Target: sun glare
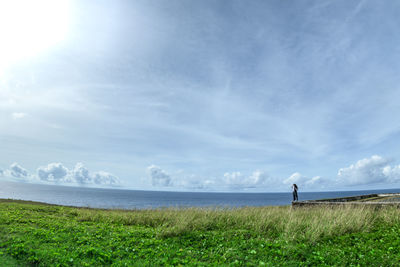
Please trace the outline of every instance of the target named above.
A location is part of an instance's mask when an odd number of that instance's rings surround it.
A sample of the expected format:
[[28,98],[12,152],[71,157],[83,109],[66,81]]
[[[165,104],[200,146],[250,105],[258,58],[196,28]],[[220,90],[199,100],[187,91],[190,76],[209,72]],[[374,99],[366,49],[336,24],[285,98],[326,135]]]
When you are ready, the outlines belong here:
[[20,60],[37,54],[44,51],[55,44],[60,42],[65,39],[67,34],[70,14],[69,1],[67,0],[8,0],[0,0],[0,70],[7,68],[12,64]]

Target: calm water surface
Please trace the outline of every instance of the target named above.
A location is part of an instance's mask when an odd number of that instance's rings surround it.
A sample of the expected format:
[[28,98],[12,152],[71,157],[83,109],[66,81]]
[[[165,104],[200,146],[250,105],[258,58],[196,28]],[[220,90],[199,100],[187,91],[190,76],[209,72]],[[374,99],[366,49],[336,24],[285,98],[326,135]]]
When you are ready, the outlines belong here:
[[[36,201],[64,205],[84,207],[103,208],[140,209],[149,208],[172,207],[183,207],[194,206],[199,207],[212,206],[229,207],[279,205],[287,205],[291,203],[292,196],[290,192],[286,193],[211,193],[189,192],[171,192],[107,189],[88,188],[30,184],[0,181],[0,198],[7,198]],[[376,193],[395,193],[400,192],[400,189],[389,189],[385,190],[342,191],[328,192],[299,192],[299,200],[305,200],[340,197]]]

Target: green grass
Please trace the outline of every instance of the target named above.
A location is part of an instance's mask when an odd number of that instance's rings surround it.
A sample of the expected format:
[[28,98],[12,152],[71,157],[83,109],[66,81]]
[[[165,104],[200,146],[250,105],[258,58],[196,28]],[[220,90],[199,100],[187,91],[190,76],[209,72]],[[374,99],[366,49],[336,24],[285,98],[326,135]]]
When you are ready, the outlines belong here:
[[325,266],[388,266],[400,264],[400,210],[393,208],[374,209],[370,207],[353,207],[349,206],[329,208],[325,207],[300,208],[294,209],[290,207],[251,207],[236,209],[203,209],[197,208],[124,211],[118,210],[102,210],[66,207],[33,203],[15,202],[2,200],[0,204],[0,266],[32,265],[37,266],[136,266],[181,265],[216,266],[227,265],[308,266],[312,265]]

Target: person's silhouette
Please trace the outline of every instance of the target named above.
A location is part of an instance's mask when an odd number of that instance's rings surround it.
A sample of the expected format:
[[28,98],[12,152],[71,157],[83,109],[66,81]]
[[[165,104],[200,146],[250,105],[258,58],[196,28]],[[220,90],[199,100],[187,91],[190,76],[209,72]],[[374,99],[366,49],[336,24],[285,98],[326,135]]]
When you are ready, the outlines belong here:
[[298,186],[295,184],[292,185],[293,193],[293,201],[298,201],[298,195],[297,190],[298,192]]

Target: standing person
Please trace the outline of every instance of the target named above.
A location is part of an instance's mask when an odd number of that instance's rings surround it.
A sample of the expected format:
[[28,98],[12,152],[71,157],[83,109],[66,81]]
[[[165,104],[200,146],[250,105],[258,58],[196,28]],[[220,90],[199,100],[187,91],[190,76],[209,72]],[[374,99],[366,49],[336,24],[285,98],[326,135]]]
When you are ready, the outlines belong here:
[[298,201],[298,195],[297,190],[298,192],[298,186],[295,184],[292,185],[293,195],[293,201]]

